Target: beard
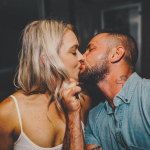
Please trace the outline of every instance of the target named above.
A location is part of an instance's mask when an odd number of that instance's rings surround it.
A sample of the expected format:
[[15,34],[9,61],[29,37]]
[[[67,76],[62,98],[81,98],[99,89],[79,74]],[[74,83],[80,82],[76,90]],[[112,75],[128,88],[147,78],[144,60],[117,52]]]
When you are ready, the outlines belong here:
[[80,75],[79,73],[79,82],[81,82],[85,84],[97,84],[99,82],[104,80],[109,72],[109,66],[108,57],[108,53],[105,53],[102,57],[100,61],[96,63],[95,61],[95,65],[91,67],[90,67],[85,64],[85,68],[84,73],[83,71]]

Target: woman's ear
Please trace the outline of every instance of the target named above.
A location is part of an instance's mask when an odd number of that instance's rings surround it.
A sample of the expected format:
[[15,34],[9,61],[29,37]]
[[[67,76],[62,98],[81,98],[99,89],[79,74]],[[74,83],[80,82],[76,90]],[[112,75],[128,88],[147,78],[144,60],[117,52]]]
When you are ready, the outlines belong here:
[[112,49],[110,53],[110,59],[112,63],[114,63],[120,61],[123,57],[125,53],[125,50],[123,46],[119,46],[117,47]]
[[44,65],[45,65],[45,54],[43,53],[41,53],[41,60]]

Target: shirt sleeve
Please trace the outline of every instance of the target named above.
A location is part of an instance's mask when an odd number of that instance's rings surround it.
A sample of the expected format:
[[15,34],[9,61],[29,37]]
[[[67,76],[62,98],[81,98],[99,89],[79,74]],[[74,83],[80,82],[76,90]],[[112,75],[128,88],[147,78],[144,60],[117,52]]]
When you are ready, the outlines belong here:
[[90,119],[90,115],[89,117],[85,127],[85,143],[88,144],[96,145],[101,146],[101,143],[99,138],[97,134],[98,134],[94,125],[94,124],[93,120]]

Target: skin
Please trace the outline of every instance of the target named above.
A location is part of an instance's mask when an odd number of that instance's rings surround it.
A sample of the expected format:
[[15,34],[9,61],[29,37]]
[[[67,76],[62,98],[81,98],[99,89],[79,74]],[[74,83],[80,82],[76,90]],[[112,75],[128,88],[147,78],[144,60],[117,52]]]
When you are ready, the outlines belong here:
[[69,73],[70,77],[71,78],[77,81],[78,81],[78,76],[80,69],[81,68],[79,68],[81,64],[80,61],[83,59],[83,55],[79,52],[78,47],[79,47],[79,43],[74,33],[70,30],[68,30],[64,35],[64,39],[62,43],[62,45],[59,51],[59,55],[62,61],[67,69]]
[[[114,103],[113,105],[113,100],[115,96],[122,88],[126,81],[130,76],[132,73],[128,68],[124,59],[125,49],[122,45],[117,45],[119,46],[112,47],[109,51],[108,56],[108,60],[107,58],[109,69],[109,73],[104,76],[106,77],[102,80],[100,80],[96,83],[99,89],[103,92],[107,99],[111,107],[115,110]],[[80,108],[78,105],[79,102],[78,99],[72,99],[72,98],[75,94],[78,89],[78,88],[77,84],[75,88],[74,86],[68,93],[68,90],[64,91],[64,96],[63,104],[68,107],[66,108],[68,117],[67,122],[68,129],[66,129],[66,132],[64,144],[65,145],[64,150],[102,150],[102,147],[95,145],[90,144],[86,145],[85,146],[83,133],[81,131],[80,120],[79,115],[80,117]],[[97,63],[101,63],[101,61],[105,53],[108,52],[108,47],[109,43],[107,37],[107,33],[101,33],[94,37],[89,43],[86,51],[83,55],[84,58],[82,62],[82,70],[81,68],[80,74],[84,73],[85,70],[96,66]],[[68,103],[73,105],[67,105]],[[76,120],[72,118],[77,118]]]
[[[66,118],[63,112],[60,113],[59,114],[54,101],[50,104],[48,113],[51,120],[51,123],[48,119],[47,114],[47,103],[49,96],[48,92],[41,94],[41,93],[30,95],[24,95],[23,91],[19,91],[13,94],[16,98],[18,102],[22,122],[23,130],[25,134],[32,142],[41,147],[48,148],[54,147],[59,145],[63,143],[65,133],[66,125]],[[15,105],[14,101],[11,97],[7,97],[0,105],[0,121],[1,119],[0,128],[0,150],[12,150],[15,142],[19,137],[21,130]],[[60,57],[67,69],[71,78],[71,85],[76,85],[77,83],[80,64],[80,61],[83,57],[78,50],[79,44],[76,37],[72,31],[68,30],[65,34],[63,38],[63,44],[59,52]],[[80,106],[81,110],[81,114],[83,122],[86,120],[86,113],[90,107],[90,100],[87,96],[85,100],[81,100]],[[45,59],[42,56],[41,59]],[[79,92],[82,89],[80,88]],[[44,60],[43,61],[44,64]]]

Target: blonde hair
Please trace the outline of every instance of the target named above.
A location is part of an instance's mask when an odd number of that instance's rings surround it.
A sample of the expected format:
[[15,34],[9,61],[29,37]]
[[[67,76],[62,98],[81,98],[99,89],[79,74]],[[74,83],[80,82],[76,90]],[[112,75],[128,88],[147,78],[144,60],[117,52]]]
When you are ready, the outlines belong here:
[[[66,32],[69,29],[73,31],[77,37],[78,41],[79,39],[79,35],[75,27],[69,24],[64,23],[63,21],[51,20],[41,20],[39,21],[35,21],[26,26],[24,30],[22,48],[19,67],[17,75],[17,83],[15,84],[17,88],[22,90],[27,94],[43,93],[47,91],[49,92],[50,96],[49,100],[48,101],[48,107],[52,100],[54,100],[58,109],[62,110],[61,102],[62,94],[63,91],[69,83],[69,74],[66,68],[61,60],[59,56],[59,50],[61,46],[63,38],[63,36]],[[41,56],[42,52],[44,54],[45,60],[45,64],[42,63]],[[63,80],[64,82],[63,87],[62,84]],[[60,89],[61,85],[62,87],[60,92]]]

